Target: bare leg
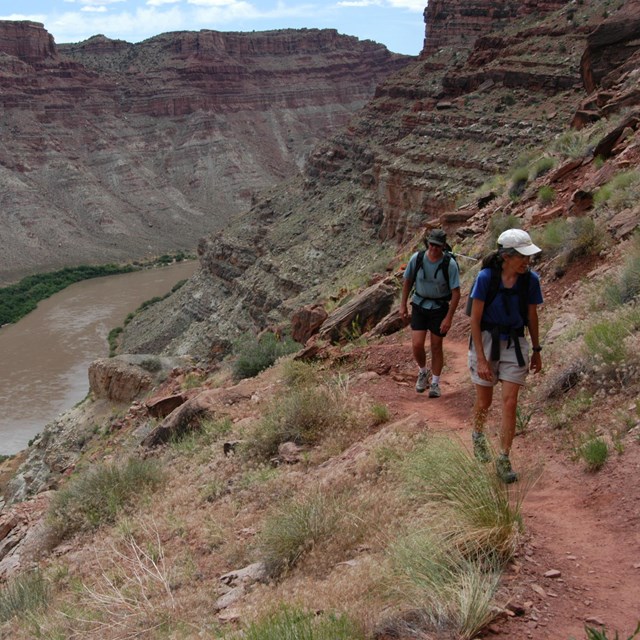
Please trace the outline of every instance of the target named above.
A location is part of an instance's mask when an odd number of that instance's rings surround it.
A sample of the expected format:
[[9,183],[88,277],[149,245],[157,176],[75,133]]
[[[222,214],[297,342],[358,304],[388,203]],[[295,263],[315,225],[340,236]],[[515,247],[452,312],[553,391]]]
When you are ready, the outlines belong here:
[[443,352],[443,338],[432,333],[430,335],[431,363],[432,373],[437,376],[440,376],[443,368],[444,359]]
[[502,422],[501,445],[501,453],[509,455],[515,434],[518,396],[521,386],[512,382],[502,381]]
[[427,331],[412,330],[412,345],[413,357],[420,368],[424,368],[426,365],[426,357],[425,344]]
[[475,384],[476,394],[474,407],[473,424],[473,430],[479,433],[484,433],[489,409],[492,403],[493,393],[493,386],[484,386]]

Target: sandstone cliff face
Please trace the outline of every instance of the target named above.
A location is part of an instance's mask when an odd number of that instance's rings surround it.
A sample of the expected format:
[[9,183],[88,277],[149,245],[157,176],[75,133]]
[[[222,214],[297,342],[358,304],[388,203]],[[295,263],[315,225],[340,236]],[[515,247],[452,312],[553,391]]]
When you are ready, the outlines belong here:
[[[464,33],[448,29],[442,3],[430,2],[426,13],[427,33],[440,33],[438,47],[426,48],[420,59],[380,85],[373,100],[345,130],[315,148],[306,165],[302,181],[286,183],[255,204],[245,215],[242,224],[200,242],[201,271],[156,313],[141,315],[126,328],[122,351],[166,350],[168,354],[192,352],[203,358],[218,359],[242,333],[285,322],[298,307],[335,293],[343,282],[351,283],[384,266],[385,245],[397,250],[428,224],[441,224],[441,216],[446,212],[445,224],[458,226],[475,213],[473,208],[452,212],[457,202],[496,174],[505,172],[525,149],[548,143],[569,125],[585,92],[579,68],[591,32],[602,20],[603,4],[595,1],[569,6],[562,2],[539,3],[534,17],[532,4],[504,3],[509,10],[493,15],[499,2],[475,2],[476,9],[484,8],[482,30],[474,27]],[[468,3],[446,5],[473,26],[479,18],[464,14]]]
[[261,189],[298,172],[311,146],[342,126],[373,94],[378,81],[406,65],[408,57],[392,54],[381,45],[340,35],[331,30],[278,31],[249,34],[227,34],[210,31],[165,34],[136,45],[97,36],[77,45],[56,45],[42,24],[27,22],[0,22],[0,125],[4,133],[0,142],[0,240],[5,251],[0,266],[0,284],[28,273],[80,263],[125,260],[177,249],[193,249],[201,235],[226,226],[230,217],[246,208]]

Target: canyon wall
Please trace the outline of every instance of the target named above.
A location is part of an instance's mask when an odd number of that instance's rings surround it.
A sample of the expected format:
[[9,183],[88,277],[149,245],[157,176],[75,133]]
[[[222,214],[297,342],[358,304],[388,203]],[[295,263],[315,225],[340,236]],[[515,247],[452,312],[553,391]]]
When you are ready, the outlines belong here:
[[82,43],[57,45],[39,22],[0,22],[0,128],[0,240],[4,249],[0,265],[0,284],[30,273],[76,264],[128,260],[180,249],[193,250],[202,235],[227,226],[231,217],[247,208],[261,189],[298,173],[313,144],[342,128],[373,94],[378,83],[407,64],[409,57],[390,53],[383,45],[342,35],[333,30],[286,30],[257,33],[183,32],[164,34],[135,45],[98,35]]

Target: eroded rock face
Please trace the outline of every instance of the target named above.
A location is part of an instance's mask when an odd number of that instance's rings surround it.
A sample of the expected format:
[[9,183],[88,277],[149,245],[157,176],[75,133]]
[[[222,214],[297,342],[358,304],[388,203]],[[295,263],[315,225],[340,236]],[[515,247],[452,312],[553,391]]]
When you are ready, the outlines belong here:
[[56,45],[44,27],[38,23],[0,21],[0,181],[3,186],[3,205],[0,209],[0,236],[5,258],[0,265],[0,284],[27,274],[75,264],[128,260],[178,249],[193,250],[201,236],[224,227],[230,216],[249,206],[258,191],[298,172],[312,145],[345,123],[372,96],[379,81],[405,66],[410,57],[390,53],[384,46],[339,34],[333,30],[290,30],[240,34],[207,31],[164,34],[135,45],[97,35],[82,43]]

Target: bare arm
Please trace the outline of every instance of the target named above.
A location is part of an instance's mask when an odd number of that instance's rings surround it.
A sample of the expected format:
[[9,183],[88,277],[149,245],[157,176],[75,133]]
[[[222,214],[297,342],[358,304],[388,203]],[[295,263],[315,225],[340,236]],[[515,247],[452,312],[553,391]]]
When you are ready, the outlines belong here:
[[412,282],[408,279],[404,279],[403,282],[401,304],[400,309],[400,313],[402,320],[406,322],[409,317],[408,306],[408,301],[410,293],[412,288]]
[[[533,347],[540,347],[539,334],[539,321],[537,309],[537,305],[531,303],[528,308],[528,327]],[[542,369],[541,355],[540,351],[533,351],[531,356],[530,369],[536,373]]]
[[440,332],[444,334],[448,333],[452,325],[453,318],[461,297],[460,292],[460,287],[452,289],[452,297],[449,305],[449,309],[447,314],[443,320],[440,326]]
[[483,349],[482,338],[481,322],[485,304],[484,300],[473,299],[471,313],[471,335],[477,358],[478,376],[483,379],[490,381],[494,378]]

